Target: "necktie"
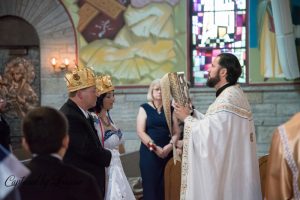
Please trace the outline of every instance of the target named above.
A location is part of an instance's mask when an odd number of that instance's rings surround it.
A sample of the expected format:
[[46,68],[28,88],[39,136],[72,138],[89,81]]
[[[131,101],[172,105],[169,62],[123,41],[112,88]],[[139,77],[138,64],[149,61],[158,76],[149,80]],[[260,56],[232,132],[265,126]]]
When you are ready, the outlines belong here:
[[89,113],[87,118],[90,124],[94,131],[95,131],[94,123],[93,118]]

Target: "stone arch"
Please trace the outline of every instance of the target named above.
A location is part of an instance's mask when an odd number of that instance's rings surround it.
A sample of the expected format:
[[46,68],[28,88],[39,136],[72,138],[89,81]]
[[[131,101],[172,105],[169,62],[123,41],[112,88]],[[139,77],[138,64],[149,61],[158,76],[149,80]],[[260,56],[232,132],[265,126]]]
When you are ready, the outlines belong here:
[[[30,24],[35,30],[38,36],[39,44],[39,59],[40,61],[37,67],[40,70],[39,77],[41,91],[40,94],[40,104],[58,108],[67,100],[67,92],[65,82],[63,78],[64,73],[54,73],[53,67],[51,65],[50,61],[52,57],[61,58],[67,57],[70,60],[76,60],[77,52],[76,32],[74,31],[73,24],[70,17],[61,0],[11,0],[7,1],[0,1],[0,17],[11,16],[21,18]],[[15,149],[19,149],[21,134],[20,127],[20,123],[16,123],[11,126],[12,143]]]
[[3,46],[15,47],[16,46],[39,46],[39,38],[35,29],[32,25],[22,18],[15,16],[8,15],[4,16],[0,16],[0,25],[1,26],[0,33],[1,37],[0,38],[0,45]]
[[[0,1],[0,16],[16,16],[22,18],[34,27],[38,35],[40,43],[40,61],[41,77],[40,75],[41,83],[41,105],[49,105],[55,107],[60,107],[65,100],[66,96],[66,89],[62,74],[54,74],[50,61],[51,57],[58,57],[62,56],[67,57],[71,60],[76,60],[77,51],[76,40],[76,34],[74,30],[72,22],[62,2],[58,0],[26,0],[28,1],[20,0],[16,0],[12,1]],[[54,103],[53,99],[57,99]]]

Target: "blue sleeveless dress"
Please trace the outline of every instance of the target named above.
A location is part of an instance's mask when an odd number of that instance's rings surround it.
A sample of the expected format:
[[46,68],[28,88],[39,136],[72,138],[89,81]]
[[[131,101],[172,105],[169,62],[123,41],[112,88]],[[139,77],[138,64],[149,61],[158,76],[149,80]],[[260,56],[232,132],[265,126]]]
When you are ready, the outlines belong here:
[[[163,159],[159,157],[153,152],[149,150],[147,146],[141,143],[140,150],[140,168],[142,180],[143,190],[143,200],[164,200],[164,169],[168,160],[169,160],[172,154],[171,152],[167,157],[168,158]],[[164,112],[163,109],[160,114],[152,107],[147,103],[140,105],[145,111],[147,115],[146,124],[146,128],[145,132],[149,135],[156,145],[162,147],[162,148],[169,143],[171,138]]]

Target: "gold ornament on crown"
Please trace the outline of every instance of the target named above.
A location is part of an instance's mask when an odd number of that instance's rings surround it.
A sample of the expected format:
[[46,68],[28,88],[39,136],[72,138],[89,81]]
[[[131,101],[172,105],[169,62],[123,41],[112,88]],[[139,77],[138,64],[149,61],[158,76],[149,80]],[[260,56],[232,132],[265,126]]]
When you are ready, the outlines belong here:
[[68,92],[71,92],[86,88],[93,86],[95,86],[95,75],[92,69],[87,67],[80,68],[78,67],[74,69],[73,68],[72,72],[67,72],[65,76],[65,80],[67,85]]
[[114,86],[112,84],[111,77],[108,75],[100,75],[96,77],[96,85],[97,95],[100,96],[100,95],[110,91],[113,91],[114,90]]

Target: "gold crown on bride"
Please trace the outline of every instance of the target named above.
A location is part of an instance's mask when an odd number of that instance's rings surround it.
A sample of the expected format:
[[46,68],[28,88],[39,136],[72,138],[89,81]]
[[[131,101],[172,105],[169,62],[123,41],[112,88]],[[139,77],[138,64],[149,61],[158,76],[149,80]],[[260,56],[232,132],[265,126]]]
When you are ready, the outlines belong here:
[[68,92],[71,92],[86,88],[88,87],[95,86],[95,75],[92,69],[87,67],[83,67],[81,68],[77,67],[70,72],[67,72],[65,75],[65,79],[67,86]]
[[114,87],[111,80],[111,76],[109,75],[98,75],[96,78],[96,85],[97,95],[100,96],[100,95],[110,91],[113,91],[114,89]]

